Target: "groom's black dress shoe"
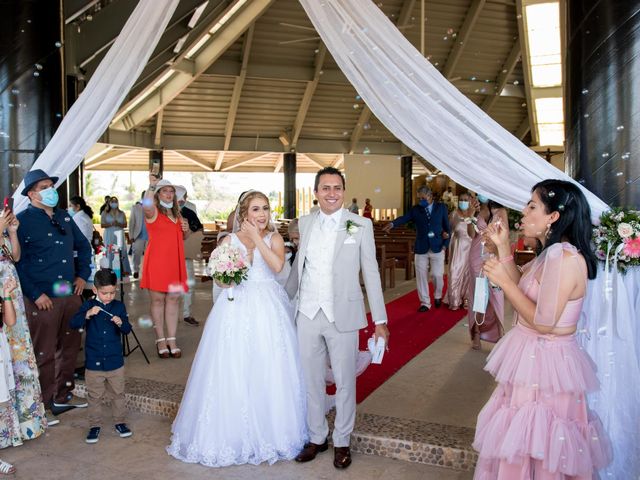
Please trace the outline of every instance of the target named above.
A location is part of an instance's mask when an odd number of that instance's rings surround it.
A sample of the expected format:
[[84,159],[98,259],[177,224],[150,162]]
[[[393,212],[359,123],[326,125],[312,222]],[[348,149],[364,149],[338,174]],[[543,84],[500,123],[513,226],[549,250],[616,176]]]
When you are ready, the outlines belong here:
[[441,300],[442,299],[435,299],[435,306],[436,308],[440,308],[442,303]]
[[418,308],[418,312],[428,312],[429,309],[430,308],[424,305],[422,305]]
[[351,456],[350,447],[334,447],[334,461],[333,463],[335,468],[340,469],[345,469],[350,466],[352,461]]
[[327,451],[328,447],[328,443],[327,439],[323,444],[317,444],[309,442],[310,443],[305,444],[303,450],[295,457],[295,461],[302,463],[314,460],[318,453],[322,452]]

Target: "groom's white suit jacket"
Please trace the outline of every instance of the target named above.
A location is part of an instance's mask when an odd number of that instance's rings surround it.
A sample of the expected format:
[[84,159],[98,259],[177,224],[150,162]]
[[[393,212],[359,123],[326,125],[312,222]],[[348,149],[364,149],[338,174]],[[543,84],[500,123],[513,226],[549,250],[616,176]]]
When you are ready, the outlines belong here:
[[[385,323],[387,318],[378,269],[372,222],[368,219],[351,213],[343,209],[335,237],[335,245],[330,271],[331,278],[327,280],[333,285],[333,312],[327,316],[334,321],[337,330],[343,332],[358,330],[367,326],[364,298],[360,284],[359,273],[362,272],[372,317],[374,323]],[[320,221],[320,212],[316,211],[300,218],[299,225],[301,244],[285,288],[290,298],[300,300],[299,295],[308,248],[313,232],[318,232],[314,228],[315,223]],[[348,220],[359,226],[358,231],[352,234],[347,233],[346,224]]]

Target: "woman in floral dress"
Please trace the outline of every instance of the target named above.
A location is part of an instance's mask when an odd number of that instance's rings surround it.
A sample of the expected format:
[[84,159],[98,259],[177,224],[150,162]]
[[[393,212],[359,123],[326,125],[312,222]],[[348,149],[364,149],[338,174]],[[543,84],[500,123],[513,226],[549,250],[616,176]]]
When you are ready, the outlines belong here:
[[[11,391],[12,401],[0,405],[0,448],[22,445],[23,441],[36,438],[44,432],[47,426],[44,407],[42,400],[37,366],[26,318],[22,292],[19,283],[12,293],[13,305],[16,315],[16,324],[10,327],[4,327],[10,349],[16,390]],[[19,223],[11,211],[5,210],[0,215],[0,245],[4,248],[0,249],[0,284],[10,278],[19,279],[13,262],[19,259],[20,251],[17,235]]]

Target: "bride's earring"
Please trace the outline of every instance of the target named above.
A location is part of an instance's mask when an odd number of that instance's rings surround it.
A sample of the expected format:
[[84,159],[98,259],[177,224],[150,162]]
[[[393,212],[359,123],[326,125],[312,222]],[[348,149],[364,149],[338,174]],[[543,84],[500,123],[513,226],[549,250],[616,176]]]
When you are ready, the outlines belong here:
[[545,234],[545,238],[549,238],[552,232],[551,225],[549,222],[546,226]]

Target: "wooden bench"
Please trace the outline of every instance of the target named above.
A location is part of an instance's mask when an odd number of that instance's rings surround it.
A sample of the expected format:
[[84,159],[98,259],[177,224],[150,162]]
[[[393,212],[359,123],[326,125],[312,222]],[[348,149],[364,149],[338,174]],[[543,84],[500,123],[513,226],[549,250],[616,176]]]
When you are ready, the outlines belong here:
[[386,255],[386,245],[376,245],[376,258],[378,263],[381,280],[382,287],[383,291],[386,290],[386,283],[387,271],[389,275],[389,287],[394,289],[395,285],[395,278],[396,258],[388,258]]
[[522,266],[532,260],[536,255],[535,251],[531,250],[520,250],[516,249],[514,252],[514,261],[517,266]]
[[396,265],[401,266],[405,268],[405,279],[410,280],[413,276],[413,261],[414,257],[413,246],[415,240],[403,238],[399,238],[392,236],[376,236],[375,239],[376,246],[385,246],[386,258],[394,258],[396,261]]

